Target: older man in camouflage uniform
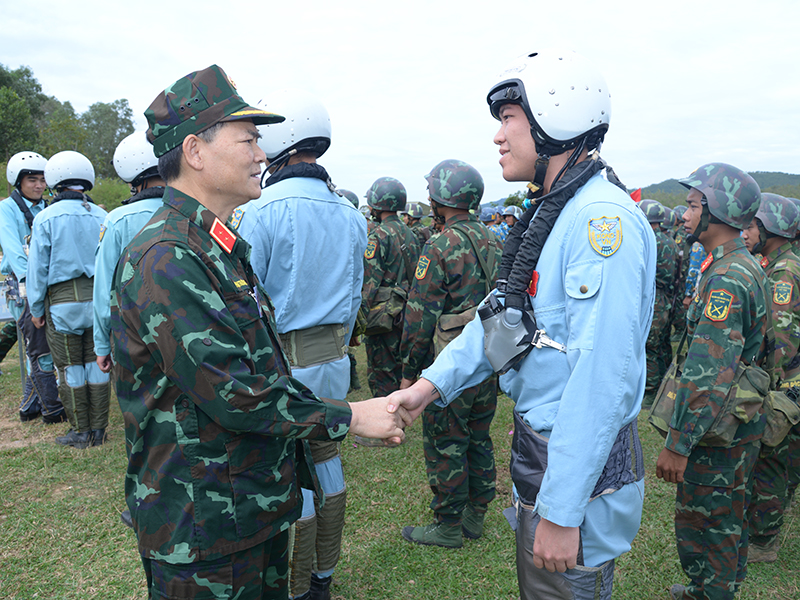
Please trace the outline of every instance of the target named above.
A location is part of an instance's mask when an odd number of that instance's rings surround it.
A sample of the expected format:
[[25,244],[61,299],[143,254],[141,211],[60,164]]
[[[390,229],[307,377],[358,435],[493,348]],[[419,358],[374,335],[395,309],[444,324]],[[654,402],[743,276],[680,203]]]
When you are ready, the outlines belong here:
[[677,264],[678,250],[674,240],[662,231],[661,226],[666,216],[664,206],[654,200],[644,199],[637,205],[645,214],[655,234],[657,251],[656,274],[656,292],[653,317],[646,346],[647,364],[647,378],[642,408],[649,408],[652,404],[661,381],[672,358],[669,342],[671,330],[670,320]]
[[[433,212],[446,220],[443,232],[425,247],[418,263],[407,304],[401,351],[404,358],[402,388],[410,386],[426,366],[432,353],[438,354],[474,317],[478,305],[494,286],[501,253],[494,237],[469,211],[479,204],[484,188],[483,180],[477,170],[462,161],[446,160],[439,164],[426,176]],[[484,515],[495,494],[495,467],[492,442],[489,432],[496,408],[497,380],[492,376],[483,382],[466,390],[445,408],[429,405],[423,413],[423,432],[427,476],[434,495],[431,505],[435,521],[429,526],[405,527],[402,532],[404,538],[413,543],[457,548],[462,546],[462,534],[471,539],[482,536]]]
[[373,317],[385,307],[385,302],[391,302],[392,288],[402,289],[401,295],[407,293],[414,271],[414,262],[421,252],[415,236],[396,214],[406,206],[406,191],[402,183],[392,177],[382,177],[375,181],[367,193],[367,201],[377,225],[370,233],[364,256],[364,281],[362,289],[362,306],[367,314],[367,328],[365,342],[367,358],[369,387],[373,396],[386,396],[399,388],[402,376],[402,358],[400,354],[400,340],[402,332],[402,306],[394,318],[394,323],[377,330],[373,328]]
[[[772,286],[771,305],[773,326],[776,340],[774,356],[775,374],[782,388],[788,389],[798,385],[800,378],[800,259],[792,252],[792,240],[796,233],[800,213],[792,201],[775,194],[763,193],[761,207],[743,236],[748,249],[763,256],[760,261]],[[774,562],[777,558],[780,531],[784,521],[784,514],[789,501],[788,486],[790,471],[797,473],[800,460],[800,425],[795,425],[780,445],[767,452],[763,451],[755,467],[753,496],[749,511],[750,539],[748,562]]]
[[763,358],[765,336],[767,303],[762,291],[769,287],[762,269],[746,249],[739,231],[748,226],[759,207],[761,195],[757,183],[746,173],[725,163],[709,163],[679,182],[689,189],[684,219],[686,231],[701,242],[709,255],[704,262],[696,296],[688,311],[688,333],[691,340],[665,445],[657,461],[657,476],[677,485],[675,525],[678,551],[682,566],[690,581],[688,586],[677,584],[670,589],[671,598],[685,600],[733,598],[746,574],[748,536],[745,516],[752,489],[752,471],[758,456],[765,421],[760,410],[740,422],[730,443],[726,444],[704,437],[722,409],[740,360],[750,364]]
[[347,431],[402,441],[402,431],[386,419],[386,403],[352,405],[339,401],[322,401],[290,374],[289,363],[280,346],[272,304],[249,264],[250,247],[224,223],[235,207],[260,195],[261,166],[266,156],[257,145],[257,124],[275,122],[282,117],[246,105],[222,70],[216,65],[183,77],[157,96],[146,112],[149,138],[159,159],[159,171],[166,183],[162,205],[126,249],[116,271],[112,304],[112,333],[117,393],[125,421],[128,464],[126,491],[151,598],[287,598],[288,528],[301,514],[300,481],[310,487],[313,472],[294,438],[342,440]]

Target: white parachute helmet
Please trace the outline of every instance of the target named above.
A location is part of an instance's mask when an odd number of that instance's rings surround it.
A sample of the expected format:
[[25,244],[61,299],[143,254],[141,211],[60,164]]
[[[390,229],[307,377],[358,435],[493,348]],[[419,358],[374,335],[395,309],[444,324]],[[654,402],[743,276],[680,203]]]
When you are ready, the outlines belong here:
[[23,175],[30,173],[43,174],[47,161],[44,157],[37,153],[29,151],[24,151],[15,154],[9,160],[7,164],[7,179],[9,184],[13,186],[19,185],[20,180]]
[[583,137],[587,137],[587,149],[591,150],[600,144],[609,125],[611,113],[610,94],[604,77],[587,59],[571,51],[544,49],[518,58],[499,75],[496,84],[492,86],[487,98],[493,116],[499,120],[499,110],[502,105],[512,103],[520,105],[527,115],[538,152],[554,156],[575,147]]
[[148,171],[152,173],[145,175],[148,177],[157,175],[157,168],[158,160],[155,156],[153,145],[148,142],[144,131],[136,131],[122,140],[116,149],[113,158],[113,165],[119,177],[128,184],[132,183]]
[[63,151],[54,155],[48,160],[44,171],[46,183],[50,188],[55,189],[66,184],[79,184],[83,186],[85,191],[92,189],[95,178],[95,173],[92,165],[88,158],[76,151]]
[[331,142],[331,125],[328,111],[316,97],[305,91],[285,89],[271,94],[268,98],[260,100],[255,106],[259,108],[269,107],[270,111],[283,110],[277,114],[285,115],[285,120],[280,123],[257,126],[262,136],[258,143],[271,163],[283,159],[292,149],[314,152],[318,158],[326,152]]

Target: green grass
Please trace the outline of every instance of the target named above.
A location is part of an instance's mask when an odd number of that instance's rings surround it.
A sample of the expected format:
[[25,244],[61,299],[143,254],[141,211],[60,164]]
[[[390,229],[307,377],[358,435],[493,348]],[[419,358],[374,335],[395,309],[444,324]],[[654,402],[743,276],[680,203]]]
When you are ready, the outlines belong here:
[[[0,520],[0,599],[121,599],[146,598],[143,571],[137,554],[134,534],[120,523],[119,512],[124,508],[123,477],[126,462],[121,415],[113,404],[110,429],[111,440],[102,447],[81,450],[59,447],[51,440],[67,429],[64,425],[21,424],[17,418],[17,402],[21,393],[16,348],[2,364],[4,374],[0,379]],[[336,572],[333,598],[341,600],[518,599],[513,534],[501,513],[510,503],[509,461],[512,402],[501,395],[493,432],[498,470],[498,494],[489,511],[484,537],[457,550],[410,545],[399,534],[404,525],[421,525],[431,522],[430,493],[425,474],[419,421],[408,431],[406,444],[396,449],[355,447],[349,437],[341,448],[348,487],[347,519],[341,559]],[[640,426],[647,472],[643,522],[632,551],[617,561],[614,598],[622,600],[662,599],[669,584],[686,581],[678,562],[673,532],[674,486],[656,480],[652,471],[663,441],[641,417]],[[794,569],[800,558],[800,537],[797,533],[800,510],[796,506],[788,515],[778,563],[752,565],[739,599],[800,599],[800,578]],[[364,355],[361,348],[358,353],[362,386],[366,384]],[[366,399],[367,392],[351,394],[351,400]],[[22,447],[8,447],[16,439],[28,444]]]

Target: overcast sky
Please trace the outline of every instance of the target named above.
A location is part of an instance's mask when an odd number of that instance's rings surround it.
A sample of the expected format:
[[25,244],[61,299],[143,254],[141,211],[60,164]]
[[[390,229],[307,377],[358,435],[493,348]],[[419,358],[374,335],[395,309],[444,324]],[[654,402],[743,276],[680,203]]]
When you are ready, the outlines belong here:
[[490,116],[485,98],[500,71],[517,56],[548,47],[568,48],[591,58],[605,75],[612,96],[612,121],[602,153],[629,189],[687,175],[703,163],[722,160],[749,171],[799,172],[797,154],[800,147],[800,68],[800,3],[795,0],[705,0],[657,2],[612,0],[423,2],[415,0],[394,3],[349,1],[259,2],[238,5],[205,0],[117,2],[86,0],[75,2],[0,0],[0,62],[11,68],[29,65],[47,94],[70,102],[79,113],[95,102],[128,98],[139,129],[147,127],[142,113],[158,93],[181,76],[216,63],[225,69],[246,101],[253,103],[282,88],[300,88],[315,93],[329,109],[333,129],[331,150],[320,160],[336,184],[362,196],[379,176],[393,176],[405,183],[411,202],[427,199],[424,174],[446,157],[466,160],[481,172],[487,185],[484,200],[498,199],[524,186],[503,181],[493,138],[499,124]]

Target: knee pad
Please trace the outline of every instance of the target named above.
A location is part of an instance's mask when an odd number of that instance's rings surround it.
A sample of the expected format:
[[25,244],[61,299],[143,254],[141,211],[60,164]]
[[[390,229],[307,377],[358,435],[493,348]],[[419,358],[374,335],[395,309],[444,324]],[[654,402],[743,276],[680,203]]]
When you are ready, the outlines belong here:
[[109,374],[102,372],[96,362],[93,362],[84,364],[87,382],[91,385],[106,384],[109,380]]
[[316,464],[315,466],[321,486],[326,495],[330,495],[339,493],[345,489],[345,483],[341,459],[338,455],[333,458],[320,464]]
[[66,384],[70,387],[76,388],[86,385],[86,373],[83,365],[71,365],[64,368]]

